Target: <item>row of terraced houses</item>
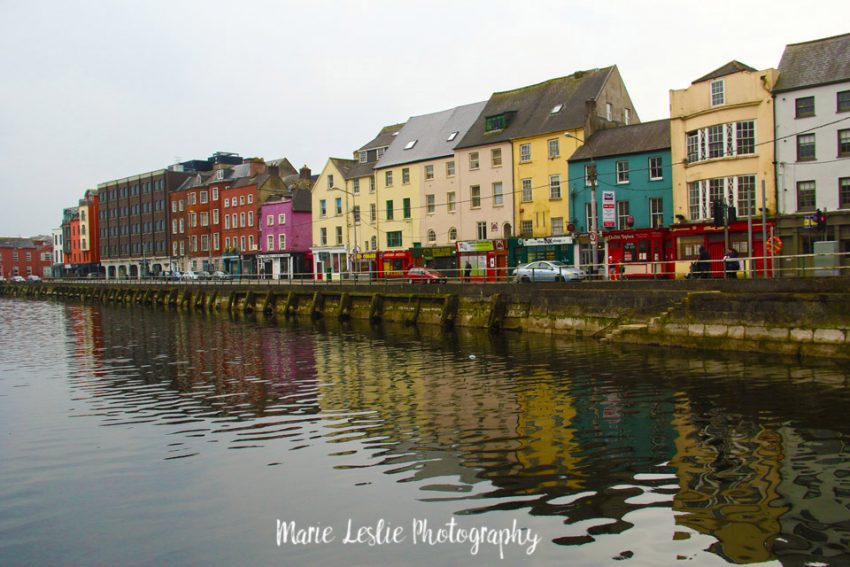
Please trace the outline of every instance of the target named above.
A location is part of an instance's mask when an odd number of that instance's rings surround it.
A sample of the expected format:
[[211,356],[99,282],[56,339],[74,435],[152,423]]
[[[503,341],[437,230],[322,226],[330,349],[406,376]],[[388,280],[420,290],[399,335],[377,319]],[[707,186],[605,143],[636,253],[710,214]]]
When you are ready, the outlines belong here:
[[405,122],[376,128],[377,135],[344,158],[330,158],[315,177],[305,165],[299,172],[284,158],[267,161],[225,153],[103,183],[86,193],[77,206],[65,210],[54,239],[62,254],[54,272],[77,275],[103,269],[108,278],[137,278],[169,271],[206,270],[277,278],[310,277],[327,279],[398,276],[417,264],[452,273],[464,269],[477,279],[501,279],[513,265],[540,259],[555,259],[607,273],[614,264],[652,275],[659,261],[676,260],[673,271],[682,275],[702,245],[716,261],[731,247],[742,256],[771,256],[771,270],[796,274],[822,242],[831,246],[839,267],[849,265],[843,254],[850,252],[850,34],[786,46],[777,68],[756,69],[734,60],[693,81],[688,87],[669,91],[670,118],[642,123],[617,66],[594,69],[495,94],[487,100],[408,118]]

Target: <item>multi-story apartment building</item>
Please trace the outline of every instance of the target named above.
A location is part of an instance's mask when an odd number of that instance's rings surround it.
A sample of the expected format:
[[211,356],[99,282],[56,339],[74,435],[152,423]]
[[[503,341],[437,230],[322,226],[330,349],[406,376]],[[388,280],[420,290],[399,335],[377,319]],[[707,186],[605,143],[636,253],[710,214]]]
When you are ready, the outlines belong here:
[[272,198],[260,206],[259,221],[260,234],[259,239],[261,252],[258,258],[261,275],[275,279],[289,279],[305,277],[312,274],[312,263],[309,256],[312,239],[311,206],[313,200],[308,182],[306,187],[297,187],[292,191],[280,196]]
[[98,184],[100,256],[108,279],[121,278],[138,278],[158,274],[171,266],[171,251],[169,195],[179,187],[193,173],[175,169],[161,169]]
[[[734,207],[738,218],[759,215],[763,203],[770,215],[776,212],[775,187],[773,170],[774,150],[771,141],[773,130],[773,108],[771,92],[778,76],[775,69],[756,70],[735,60],[696,80],[688,88],[670,91],[671,125],[671,148],[674,216],[681,221],[710,222],[713,218],[712,203],[718,202],[727,207]],[[724,236],[722,232],[709,240],[709,252],[713,259],[724,256]],[[731,242],[741,256],[748,255],[746,235],[735,234]],[[682,250],[676,258],[690,259],[689,254]]]
[[222,191],[224,223],[223,235],[225,248],[229,253],[225,252],[223,259],[225,272],[252,275],[258,273],[257,258],[259,251],[259,223],[258,216],[260,205],[273,196],[286,192],[286,186],[279,174],[279,166],[266,167],[264,163],[251,162],[252,169],[247,176],[235,180],[233,184]]
[[99,223],[99,200],[96,190],[90,189],[85,191],[83,198],[79,202],[78,210],[79,224],[79,266],[77,270],[79,275],[86,275],[100,270]]
[[[464,180],[460,199],[468,202],[473,199],[472,188],[484,186],[489,189],[499,184],[505,195],[512,195],[514,217],[509,225],[508,219],[500,219],[501,230],[487,232],[487,238],[494,232],[502,237],[515,232],[525,237],[546,237],[563,235],[569,218],[569,201],[565,190],[568,172],[566,160],[581,143],[597,129],[639,122],[639,118],[616,66],[577,72],[572,75],[509,91],[494,93],[464,139],[457,146],[457,159],[462,179],[468,177],[471,183]],[[503,168],[485,181],[472,172],[494,165]],[[476,238],[480,220],[475,221]]]
[[[354,159],[330,158],[312,186],[312,251],[313,270],[317,278],[339,278],[344,271],[375,275],[379,270],[379,234],[380,224],[377,185],[374,166],[393,142],[404,124],[396,124],[383,127],[378,135],[353,153]],[[336,214],[337,198],[342,208],[340,215]]]
[[[458,204],[456,198],[459,193],[459,182],[453,165],[455,161],[454,149],[485,106],[483,101],[439,112],[413,117],[408,120],[374,168],[377,181],[379,269],[385,275],[400,275],[413,261],[411,248],[418,251],[455,245],[465,209],[475,210],[482,207],[482,201],[487,201],[489,206],[492,200],[477,193],[474,202]],[[438,266],[444,269],[458,268],[454,263]],[[439,261],[432,256],[434,268]],[[454,255],[437,258],[455,259]]]
[[[777,228],[784,243],[783,255],[812,254],[815,241],[838,241],[840,253],[850,252],[850,33],[838,36],[786,46],[778,67],[779,77],[773,90],[775,118],[775,144],[778,209],[782,216],[778,219]],[[811,267],[812,258],[792,258],[785,261],[783,272],[794,273],[794,268]],[[818,229],[810,217],[818,209],[825,213],[826,227]],[[842,259],[843,266],[850,266],[850,256]]]
[[52,257],[51,276],[54,277],[62,276],[64,263],[63,244],[63,230],[61,226],[60,227],[52,230],[53,247],[52,252]]
[[[762,216],[772,217],[776,211],[774,152],[772,140],[774,119],[771,93],[779,73],[773,68],[758,70],[736,61],[732,61],[694,81],[688,88],[670,91],[671,125],[671,148],[674,216],[678,223],[703,223],[710,226],[723,218],[729,218],[730,229],[708,230],[704,233],[677,239],[676,259],[685,261],[697,259],[700,245],[705,247],[712,261],[719,262],[729,247],[734,248],[740,257],[755,257],[757,267],[766,253],[762,232],[767,230],[767,225],[761,225]],[[751,242],[745,223],[731,221],[749,219],[759,224]],[[679,262],[677,270],[683,269],[687,263]]]
[[597,228],[602,231],[669,226],[673,219],[670,137],[670,121],[665,119],[598,131],[589,137],[586,144],[573,153],[569,161],[569,189],[571,221],[578,233],[591,230],[593,185],[591,177],[594,167],[596,174],[597,215],[601,217]]
[[62,244],[63,268],[62,275],[69,276],[74,275],[72,264],[72,233],[71,224],[74,219],[78,218],[79,211],[77,206],[63,209],[63,214],[61,227],[62,233]]
[[45,269],[49,271],[52,261],[53,240],[49,237],[17,238],[0,237],[0,275],[7,279],[16,276],[26,277],[30,275],[45,277]]

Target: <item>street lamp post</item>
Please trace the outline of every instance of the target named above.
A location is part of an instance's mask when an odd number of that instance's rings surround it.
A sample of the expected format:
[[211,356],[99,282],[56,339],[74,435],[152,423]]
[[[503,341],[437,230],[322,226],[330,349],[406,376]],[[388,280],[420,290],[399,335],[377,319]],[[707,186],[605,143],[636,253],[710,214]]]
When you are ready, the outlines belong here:
[[[354,217],[353,209],[351,209],[354,238],[354,243],[352,246],[350,239],[348,243],[349,255],[348,261],[349,263],[349,271],[354,271],[352,268],[354,264],[352,262],[352,256],[356,255],[359,251],[359,247],[357,244],[357,225],[358,219]],[[355,195],[347,190],[337,187],[332,187],[331,191],[339,191],[346,194],[346,218],[348,218],[349,208],[348,196],[351,196],[354,201]],[[348,221],[346,220],[346,229],[348,229]],[[346,237],[348,238],[348,231],[346,230]]]
[[[591,224],[590,228],[592,248],[593,252],[591,266],[595,274],[598,257],[598,236],[597,195],[597,171],[592,154],[590,160],[590,164],[587,169],[587,179],[591,185]],[[583,145],[586,144],[584,140],[570,133],[565,133],[564,136],[575,139]]]

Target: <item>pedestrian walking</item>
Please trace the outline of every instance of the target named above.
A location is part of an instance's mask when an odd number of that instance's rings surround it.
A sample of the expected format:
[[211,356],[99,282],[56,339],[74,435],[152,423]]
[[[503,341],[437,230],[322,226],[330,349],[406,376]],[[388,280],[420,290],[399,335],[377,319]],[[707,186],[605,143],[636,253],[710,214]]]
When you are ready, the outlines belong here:
[[730,248],[727,251],[723,259],[725,274],[726,279],[737,279],[737,274],[740,266],[739,265],[738,254],[734,249]]

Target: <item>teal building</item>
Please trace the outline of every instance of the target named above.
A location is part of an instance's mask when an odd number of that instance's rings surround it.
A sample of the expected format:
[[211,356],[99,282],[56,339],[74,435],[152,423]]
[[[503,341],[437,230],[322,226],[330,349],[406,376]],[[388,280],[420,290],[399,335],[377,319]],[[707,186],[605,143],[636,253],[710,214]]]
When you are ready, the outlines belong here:
[[570,221],[574,226],[574,232],[585,233],[591,229],[591,205],[593,188],[589,171],[595,165],[598,226],[599,231],[668,226],[673,222],[670,128],[669,119],[649,122],[597,131],[568,160],[570,211]]

